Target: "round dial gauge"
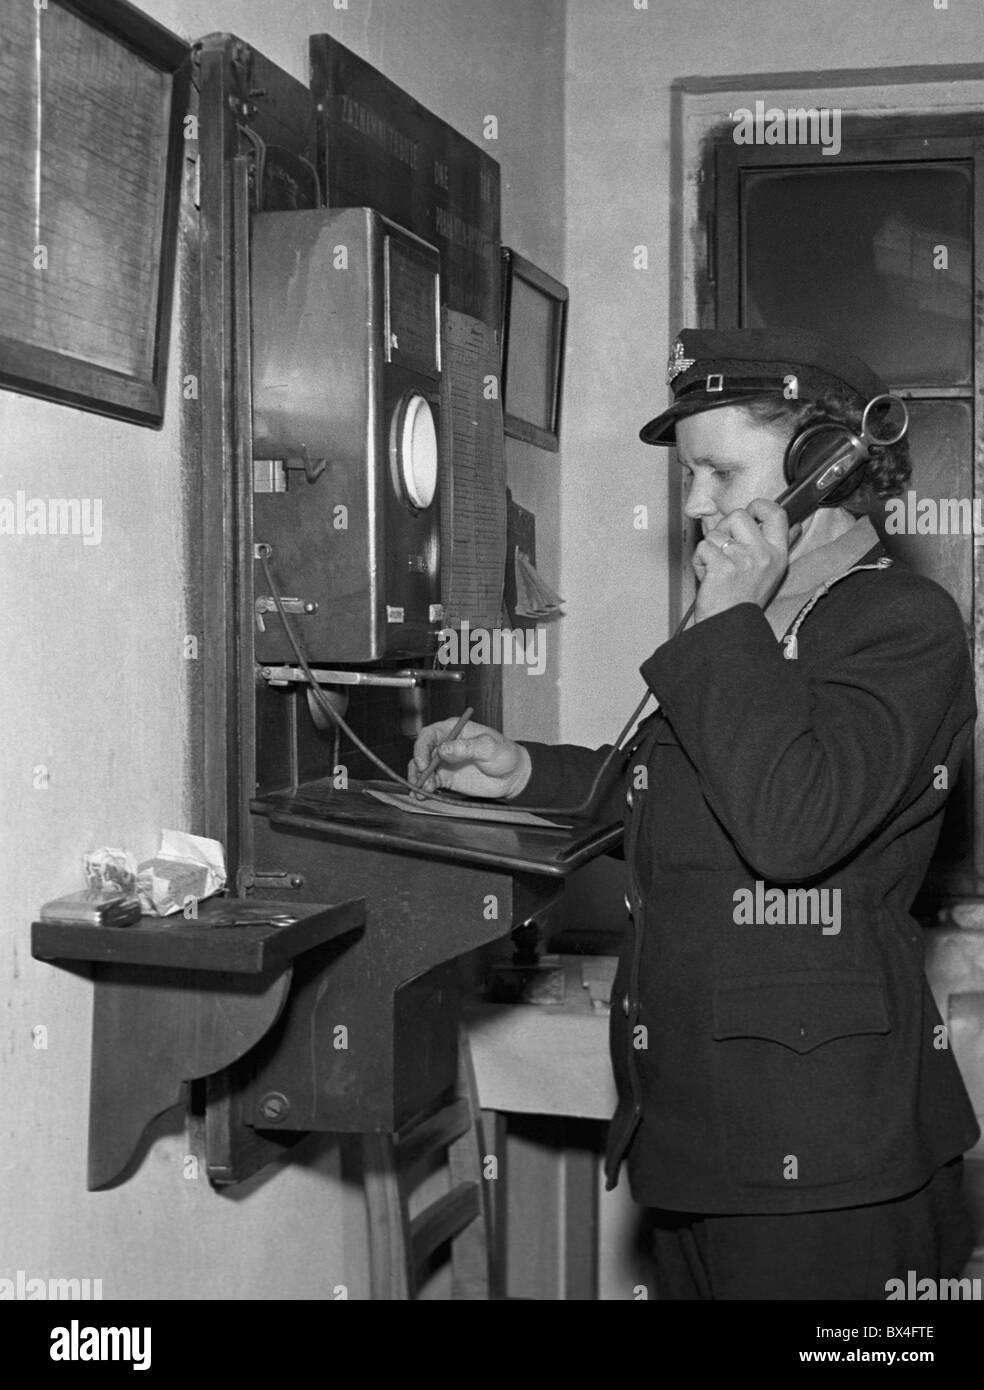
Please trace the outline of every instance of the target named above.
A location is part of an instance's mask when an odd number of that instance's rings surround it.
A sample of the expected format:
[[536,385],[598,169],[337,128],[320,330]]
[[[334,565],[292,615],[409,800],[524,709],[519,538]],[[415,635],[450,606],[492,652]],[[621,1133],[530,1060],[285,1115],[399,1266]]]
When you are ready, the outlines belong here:
[[430,506],[436,493],[438,474],[438,441],[432,408],[427,399],[417,392],[409,392],[404,397],[394,414],[391,430],[391,454],[395,479],[402,494],[416,509],[423,510]]

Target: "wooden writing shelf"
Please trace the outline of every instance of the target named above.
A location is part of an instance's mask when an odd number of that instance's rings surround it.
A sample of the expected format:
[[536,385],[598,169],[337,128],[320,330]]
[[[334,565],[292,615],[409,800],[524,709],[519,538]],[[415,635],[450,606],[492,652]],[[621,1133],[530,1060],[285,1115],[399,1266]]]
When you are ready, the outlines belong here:
[[513,826],[503,823],[463,820],[440,816],[410,814],[366,795],[364,788],[378,786],[395,789],[387,783],[351,781],[347,790],[338,790],[329,778],[303,784],[295,790],[268,793],[251,801],[251,810],[280,828],[319,833],[329,840],[402,853],[562,879],[592,859],[621,845],[623,823],[576,822],[562,826]]
[[[185,970],[257,975],[282,967],[299,954],[364,924],[364,902],[352,899],[335,905],[214,898],[200,903],[197,919],[188,920],[178,913],[169,917],[147,916],[126,928],[36,921],[32,925],[32,953],[35,958],[177,968]],[[216,918],[253,916],[249,925],[214,925]],[[277,925],[267,919],[282,915],[296,919],[290,925]]]

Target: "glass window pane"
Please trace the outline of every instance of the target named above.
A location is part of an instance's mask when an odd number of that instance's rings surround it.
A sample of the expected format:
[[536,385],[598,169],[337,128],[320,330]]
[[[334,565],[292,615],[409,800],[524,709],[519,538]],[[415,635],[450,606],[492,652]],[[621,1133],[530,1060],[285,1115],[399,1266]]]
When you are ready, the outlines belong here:
[[[913,475],[900,500],[906,508],[896,514],[907,528],[906,534],[885,534],[884,511],[871,517],[890,553],[911,568],[941,584],[957,602],[967,627],[971,630],[973,595],[973,531],[964,525],[973,517],[973,420],[971,402],[954,400],[939,401],[907,401],[910,416],[909,441]],[[924,528],[935,518],[937,534],[908,534],[909,523],[920,524],[920,504],[925,498],[934,504],[922,510]],[[943,505],[948,501],[969,503],[962,508]]]
[[801,327],[831,334],[860,355],[892,385],[964,385],[972,381],[972,269],[971,246],[972,178],[968,164],[929,164],[746,171],[743,193],[743,325]]
[[[973,629],[973,419],[970,401],[909,401],[910,421],[909,441],[913,467],[911,479],[902,496],[907,534],[885,534],[885,509],[871,517],[889,552],[912,569],[935,580],[955,598],[969,634]],[[970,748],[948,803],[935,862],[945,866],[969,865],[972,826],[973,756]],[[931,501],[934,506],[922,508],[923,526],[936,517],[936,534],[908,534],[910,523],[920,524],[920,502]],[[950,500],[970,504],[961,508],[942,505]]]

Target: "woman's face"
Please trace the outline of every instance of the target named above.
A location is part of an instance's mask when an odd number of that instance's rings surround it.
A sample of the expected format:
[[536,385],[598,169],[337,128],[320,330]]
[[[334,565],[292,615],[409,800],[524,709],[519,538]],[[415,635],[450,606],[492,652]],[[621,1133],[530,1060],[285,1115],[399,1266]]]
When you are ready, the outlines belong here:
[[676,423],[677,457],[685,472],[686,517],[700,522],[705,536],[730,512],[743,507],[756,498],[773,499],[786,487],[783,462],[789,431],[780,425],[764,425],[751,420],[739,406],[705,409]]

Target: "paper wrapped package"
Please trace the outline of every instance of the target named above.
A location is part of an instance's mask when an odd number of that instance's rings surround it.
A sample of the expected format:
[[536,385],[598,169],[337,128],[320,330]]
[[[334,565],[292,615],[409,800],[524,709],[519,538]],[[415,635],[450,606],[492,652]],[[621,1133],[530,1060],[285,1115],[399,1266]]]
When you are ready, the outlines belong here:
[[136,883],[136,888],[145,912],[160,915],[168,915],[182,910],[189,899],[202,900],[220,891],[227,883],[223,847],[218,841],[175,831],[162,831],[160,846],[156,856],[140,865]]

